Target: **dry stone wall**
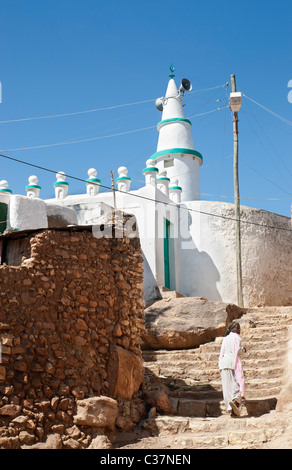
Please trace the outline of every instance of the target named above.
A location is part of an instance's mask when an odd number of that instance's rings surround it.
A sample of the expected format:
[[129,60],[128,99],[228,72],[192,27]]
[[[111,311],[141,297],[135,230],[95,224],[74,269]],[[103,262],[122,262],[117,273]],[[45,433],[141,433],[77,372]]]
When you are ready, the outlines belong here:
[[141,419],[144,411],[143,403],[139,396],[139,388],[143,379],[143,364],[140,345],[140,332],[144,329],[143,262],[138,238],[95,238],[89,227],[64,230],[41,230],[24,235],[20,233],[2,239],[8,253],[9,245],[21,240],[22,263],[18,266],[0,265],[0,337],[2,344],[2,362],[0,366],[0,447],[16,448],[44,441],[48,435],[58,433],[64,446],[76,435],[78,446],[85,447],[90,444],[95,427],[85,421],[76,429],[79,422],[76,418],[77,408],[82,406],[82,401],[92,397],[101,397],[118,402],[117,421],[121,428],[130,428]]

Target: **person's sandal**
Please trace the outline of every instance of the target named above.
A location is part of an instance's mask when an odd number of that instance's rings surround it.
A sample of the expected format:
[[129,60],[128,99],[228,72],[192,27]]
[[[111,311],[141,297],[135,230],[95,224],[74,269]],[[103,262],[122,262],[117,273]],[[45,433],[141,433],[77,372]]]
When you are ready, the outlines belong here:
[[239,404],[234,400],[229,403],[232,409],[232,410],[236,416],[240,416],[240,411]]

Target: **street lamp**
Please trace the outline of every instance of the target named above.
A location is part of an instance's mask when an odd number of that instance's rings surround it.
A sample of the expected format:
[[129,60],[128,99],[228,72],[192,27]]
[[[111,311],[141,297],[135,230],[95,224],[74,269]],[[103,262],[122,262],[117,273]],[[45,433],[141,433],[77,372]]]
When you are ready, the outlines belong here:
[[242,93],[240,92],[233,92],[231,93],[230,94],[230,99],[229,101],[230,107],[233,112],[237,112],[240,110],[242,103]]
[[237,301],[239,306],[243,307],[242,275],[241,256],[241,244],[240,221],[240,203],[239,192],[238,169],[238,111],[240,110],[242,102],[242,94],[236,91],[236,86],[235,75],[231,75],[232,92],[230,94],[229,106],[233,113],[233,125],[234,147],[234,160],[233,164],[234,176],[234,199],[235,209],[236,231],[236,261],[237,283]]

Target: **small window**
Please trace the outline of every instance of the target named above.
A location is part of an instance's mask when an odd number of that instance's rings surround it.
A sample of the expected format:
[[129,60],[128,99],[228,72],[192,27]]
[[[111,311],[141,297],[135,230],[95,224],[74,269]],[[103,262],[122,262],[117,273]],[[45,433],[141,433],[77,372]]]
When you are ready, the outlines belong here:
[[169,159],[165,160],[164,161],[164,168],[168,168],[174,166],[174,158]]

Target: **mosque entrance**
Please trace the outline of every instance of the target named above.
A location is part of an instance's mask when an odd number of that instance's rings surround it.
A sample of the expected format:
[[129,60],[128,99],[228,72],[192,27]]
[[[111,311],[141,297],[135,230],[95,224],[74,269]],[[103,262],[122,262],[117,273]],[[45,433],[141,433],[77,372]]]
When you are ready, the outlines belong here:
[[166,219],[165,218],[164,235],[164,269],[165,287],[169,288],[170,290],[170,222]]
[[172,233],[173,227],[169,220],[165,218],[164,221],[164,286],[171,290],[176,290],[175,273],[175,268],[174,245],[174,238]]

